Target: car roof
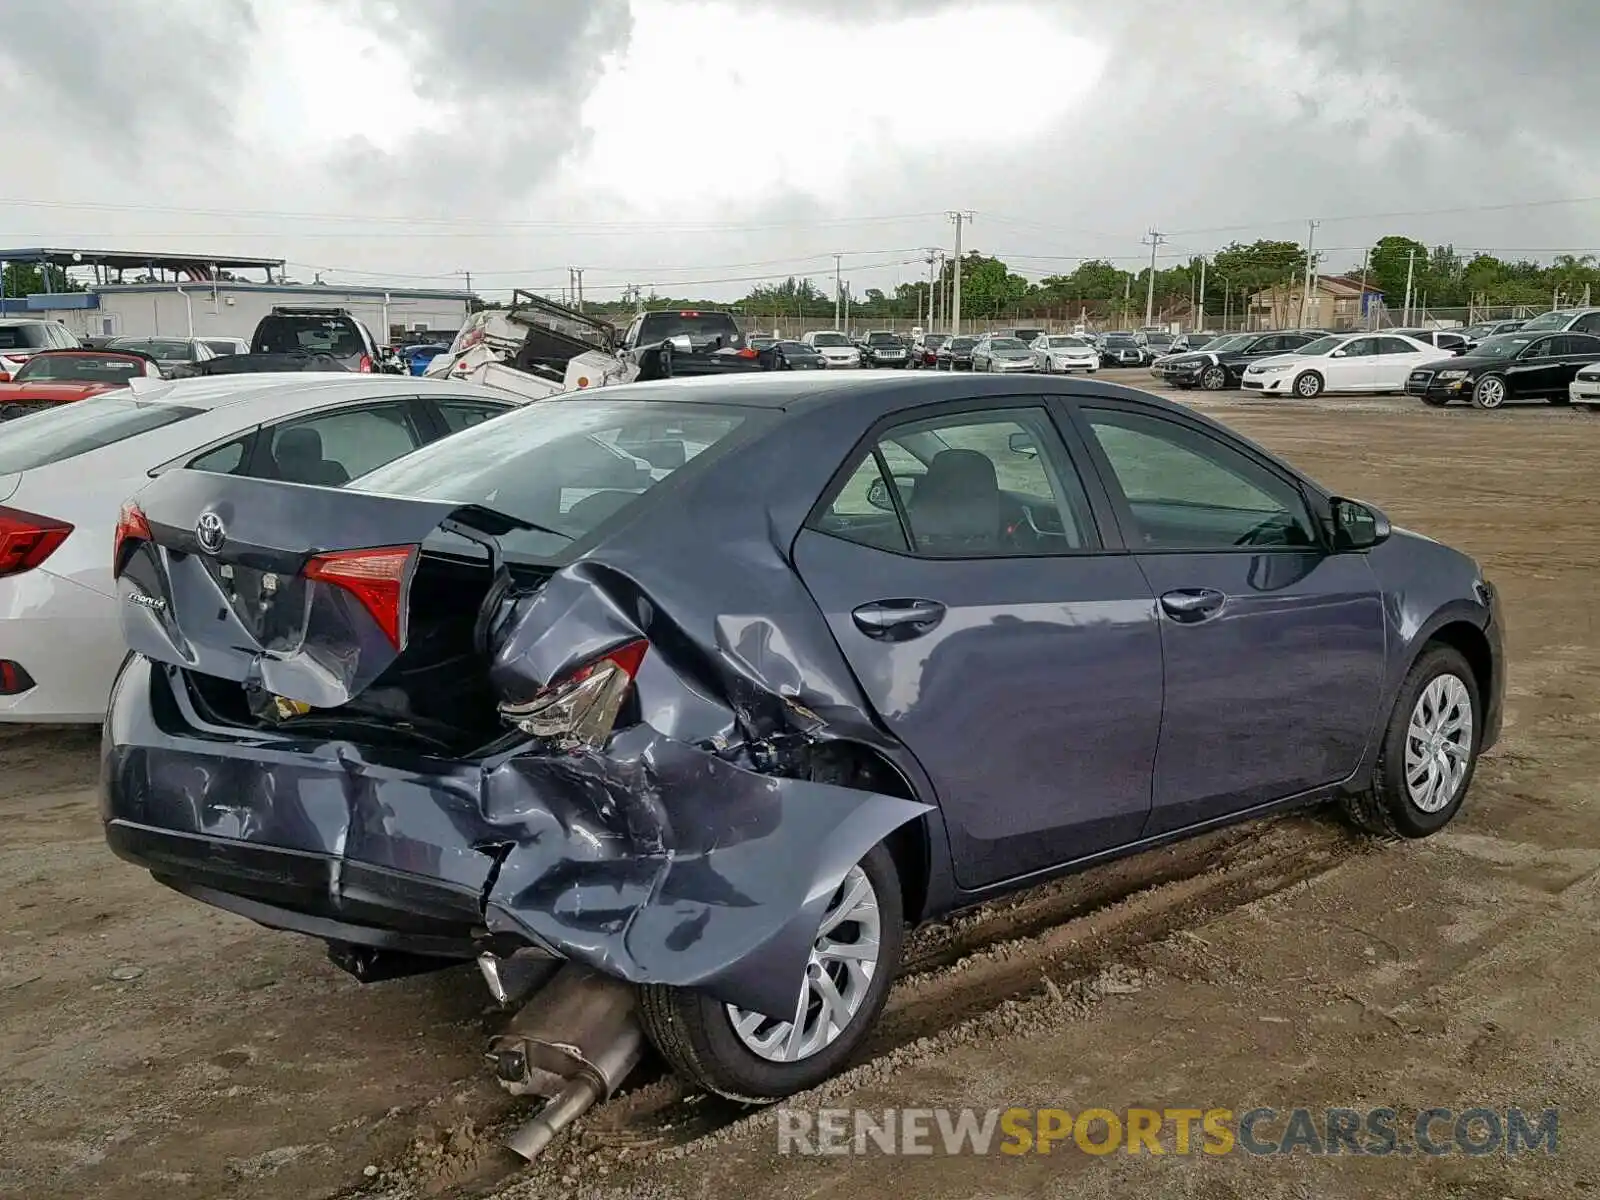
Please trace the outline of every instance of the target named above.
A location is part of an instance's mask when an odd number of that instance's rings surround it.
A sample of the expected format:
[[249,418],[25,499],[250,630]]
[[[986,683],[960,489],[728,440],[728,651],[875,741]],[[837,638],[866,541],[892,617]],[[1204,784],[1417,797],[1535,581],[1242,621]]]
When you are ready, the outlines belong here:
[[516,399],[505,393],[468,384],[444,380],[430,380],[419,377],[345,372],[265,372],[156,381],[134,390],[137,399],[206,410],[220,409],[248,402],[299,408],[307,403],[332,404],[393,396],[402,398],[423,395],[460,396],[497,399],[515,404]]
[[[559,403],[643,400],[666,403],[695,403],[799,412],[897,394],[910,404],[931,403],[972,398],[1061,395],[1064,389],[1058,377],[1041,376],[1018,378],[1015,374],[971,377],[965,374],[885,372],[844,373],[798,374],[753,372],[739,375],[672,379],[615,386],[578,393],[566,393],[552,399]],[[1132,399],[1159,409],[1187,412],[1192,410],[1150,393],[1116,384],[1085,380],[1074,384],[1069,395]]]

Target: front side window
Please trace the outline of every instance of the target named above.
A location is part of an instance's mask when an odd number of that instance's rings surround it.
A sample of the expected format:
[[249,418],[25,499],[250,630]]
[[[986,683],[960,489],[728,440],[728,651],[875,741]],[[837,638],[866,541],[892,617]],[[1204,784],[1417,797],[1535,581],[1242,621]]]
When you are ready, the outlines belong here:
[[1363,357],[1374,356],[1380,353],[1378,338],[1366,337],[1351,340],[1343,346],[1344,356],[1349,357]]
[[854,465],[850,477],[817,523],[820,531],[875,547],[930,557],[972,558],[1041,555],[1089,550],[1094,544],[1087,497],[1045,410],[1029,408],[954,415],[898,426],[885,433]]
[[405,403],[393,403],[366,408],[341,410],[289,422],[265,431],[267,438],[265,463],[259,468],[267,478],[292,482],[336,487],[409,453],[423,443]]
[[1314,548],[1318,541],[1300,489],[1223,441],[1184,423],[1119,410],[1087,409],[1084,415],[1125,498],[1136,527],[1133,534],[1136,544],[1146,549],[1202,551],[1268,547]]

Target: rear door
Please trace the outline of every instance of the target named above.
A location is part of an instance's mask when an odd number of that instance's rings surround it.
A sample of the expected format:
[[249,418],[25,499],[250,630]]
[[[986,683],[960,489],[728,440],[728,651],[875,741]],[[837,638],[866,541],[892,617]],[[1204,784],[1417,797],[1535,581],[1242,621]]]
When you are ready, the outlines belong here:
[[975,889],[1132,841],[1146,821],[1161,702],[1160,648],[1152,596],[1132,557],[1101,541],[1099,519],[1110,520],[1102,495],[1093,506],[1076,464],[1042,403],[1036,399],[943,406],[936,417],[885,422],[859,447],[795,543],[795,563],[880,720],[915,753],[937,789],[960,885]]
[[1154,807],[1146,835],[1158,834],[1343,780],[1358,767],[1376,716],[1385,663],[1385,623],[1381,594],[1365,555],[1329,553],[1298,481],[1253,450],[1198,422],[1144,405],[1097,399],[1081,401],[1077,410],[1085,438],[1113,497],[1124,536],[1157,599],[1164,662],[1165,700],[1154,778]]
[[1448,354],[1447,350],[1435,348],[1421,351],[1404,339],[1394,336],[1379,336],[1377,340],[1379,353],[1375,361],[1373,385],[1376,391],[1403,391],[1406,380],[1412,370],[1426,363],[1437,361]]
[[1548,395],[1550,399],[1566,402],[1569,397],[1569,386],[1579,370],[1600,358],[1600,337],[1580,333],[1568,332],[1559,339],[1561,353],[1559,373]]

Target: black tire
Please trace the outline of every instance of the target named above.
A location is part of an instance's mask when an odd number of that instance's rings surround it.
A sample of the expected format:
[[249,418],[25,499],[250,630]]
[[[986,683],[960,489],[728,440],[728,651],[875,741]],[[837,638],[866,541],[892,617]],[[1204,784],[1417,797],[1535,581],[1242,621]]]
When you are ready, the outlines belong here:
[[1220,365],[1214,365],[1203,370],[1200,377],[1200,386],[1202,390],[1211,391],[1223,390],[1227,387],[1228,377],[1226,369]]
[[1303,371],[1295,379],[1292,386],[1293,393],[1300,399],[1313,399],[1319,396],[1324,388],[1324,379],[1317,371]]
[[1480,378],[1474,386],[1472,394],[1472,403],[1477,407],[1484,410],[1493,410],[1501,408],[1509,396],[1509,386],[1503,376],[1491,374]]
[[646,1035],[671,1067],[684,1079],[711,1092],[745,1102],[768,1102],[812,1088],[846,1068],[876,1024],[899,966],[904,936],[903,904],[897,867],[887,847],[879,843],[859,863],[876,892],[880,917],[880,954],[874,974],[860,1007],[834,1041],[810,1056],[793,1062],[777,1062],[761,1057],[743,1044],[736,1033],[726,1005],[695,990],[657,985],[639,987],[640,1016]]
[[[1481,698],[1477,680],[1462,653],[1437,641],[1426,646],[1403,681],[1383,739],[1379,758],[1368,787],[1361,792],[1344,798],[1341,804],[1349,820],[1359,828],[1379,836],[1415,838],[1427,837],[1445,826],[1459,811],[1475,774],[1482,726]],[[1448,803],[1429,813],[1412,800],[1405,777],[1405,760],[1409,725],[1418,701],[1430,684],[1444,675],[1452,675],[1462,682],[1471,705],[1472,732],[1466,769]]]

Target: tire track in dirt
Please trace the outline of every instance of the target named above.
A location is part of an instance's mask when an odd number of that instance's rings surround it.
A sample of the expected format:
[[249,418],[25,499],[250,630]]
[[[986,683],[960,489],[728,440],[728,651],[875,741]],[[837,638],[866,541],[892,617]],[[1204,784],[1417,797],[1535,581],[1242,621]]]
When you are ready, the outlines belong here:
[[[1330,816],[1306,814],[1237,827],[1084,872],[970,911],[913,933],[890,1001],[859,1061],[864,1064],[920,1047],[931,1049],[946,1032],[1012,1001],[1082,985],[1112,969],[1131,951],[1323,873],[1379,844],[1350,832]],[[760,1110],[688,1089],[651,1060],[623,1093],[593,1110],[545,1153],[528,1176],[570,1187],[572,1171],[607,1173],[630,1158],[688,1147],[715,1135]],[[475,1129],[480,1171],[469,1180],[452,1170],[451,1194],[482,1196],[505,1184],[521,1165],[494,1147],[512,1125]],[[356,1189],[347,1196],[427,1194],[438,1186],[425,1155],[384,1172],[373,1188]]]

